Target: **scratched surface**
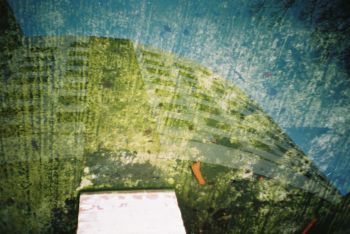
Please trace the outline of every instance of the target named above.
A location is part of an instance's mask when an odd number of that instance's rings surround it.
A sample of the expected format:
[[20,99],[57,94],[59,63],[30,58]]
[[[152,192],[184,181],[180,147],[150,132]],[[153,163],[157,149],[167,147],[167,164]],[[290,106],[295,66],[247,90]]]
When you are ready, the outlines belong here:
[[[1,60],[0,225],[0,233],[74,233],[77,226],[78,194],[85,190],[173,188],[176,193],[187,233],[238,233],[244,230],[249,233],[300,233],[312,221],[317,219],[313,232],[349,233],[349,195],[340,197],[349,191],[349,16],[349,5],[344,1],[242,1],[68,1],[25,1],[9,0],[14,15],[1,0],[0,56]],[[200,161],[205,185],[200,185],[191,170],[194,161]]]
[[30,0],[23,1],[9,0],[25,35],[94,35],[132,39],[137,42],[193,59],[232,81],[262,106],[265,111],[284,129],[301,148],[319,167],[344,195],[350,188],[349,179],[349,107],[350,88],[349,77],[349,55],[350,51],[349,28],[349,4],[346,0],[298,1],[261,0],[247,1],[243,0],[227,1],[175,1],[171,0],[139,1],[86,1],[82,3],[75,1],[60,1],[54,2]]

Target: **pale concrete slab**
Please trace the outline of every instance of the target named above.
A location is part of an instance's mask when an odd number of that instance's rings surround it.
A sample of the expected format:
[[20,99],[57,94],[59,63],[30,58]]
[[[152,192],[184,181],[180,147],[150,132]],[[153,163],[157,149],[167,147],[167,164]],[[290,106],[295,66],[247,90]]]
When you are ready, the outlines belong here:
[[153,234],[186,234],[177,200],[175,192],[168,190],[146,190],[144,191],[124,191],[102,192],[95,192],[81,193],[80,198],[77,234],[81,234]]

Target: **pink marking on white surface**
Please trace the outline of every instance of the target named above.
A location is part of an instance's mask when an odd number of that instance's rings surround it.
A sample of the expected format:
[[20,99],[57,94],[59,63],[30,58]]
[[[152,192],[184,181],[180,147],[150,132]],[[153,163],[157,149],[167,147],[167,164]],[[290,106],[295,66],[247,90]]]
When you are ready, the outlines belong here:
[[80,199],[77,234],[90,234],[105,233],[110,234],[114,233],[123,234],[174,234],[186,234],[178,205],[175,193],[174,191],[155,191],[124,191],[108,192],[86,193],[81,194]]

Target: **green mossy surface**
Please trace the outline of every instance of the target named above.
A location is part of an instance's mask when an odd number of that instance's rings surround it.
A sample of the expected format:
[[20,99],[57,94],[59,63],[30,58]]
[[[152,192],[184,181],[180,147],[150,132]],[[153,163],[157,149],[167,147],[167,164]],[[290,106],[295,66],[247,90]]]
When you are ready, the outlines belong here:
[[[0,229],[2,233],[74,233],[77,223],[77,213],[79,194],[83,191],[170,188],[176,191],[186,228],[188,233],[279,233],[293,233],[299,231],[307,221],[316,215],[322,216],[331,205],[310,188],[311,193],[287,181],[283,169],[302,176],[300,170],[311,173],[310,181],[330,190],[334,188],[316,178],[318,171],[309,163],[304,162],[305,157],[269,118],[239,90],[200,66],[173,56],[142,48],[135,48],[129,40],[92,37],[39,37],[34,38],[24,38],[21,46],[2,53],[11,55],[5,67],[13,74],[8,78],[1,74],[1,131],[0,212],[1,216]],[[204,186],[199,185],[191,170],[192,162],[198,160],[202,162],[202,173],[206,181]],[[264,156],[272,163],[268,168],[272,170],[276,168],[281,171],[270,178],[255,171],[259,165],[267,165]],[[200,148],[199,144],[223,150],[210,152]],[[219,153],[232,152],[227,150],[236,150],[227,157]],[[290,161],[297,162],[295,167],[291,167]]]

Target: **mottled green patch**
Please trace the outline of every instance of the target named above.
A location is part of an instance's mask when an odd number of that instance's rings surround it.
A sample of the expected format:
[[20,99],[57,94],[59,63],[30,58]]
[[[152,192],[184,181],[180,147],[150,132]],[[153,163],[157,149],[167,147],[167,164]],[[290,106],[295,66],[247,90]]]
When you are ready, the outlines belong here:
[[[20,47],[4,52],[10,58],[4,66],[11,73],[11,79],[0,74],[5,88],[1,89],[2,106],[1,113],[0,151],[1,161],[0,230],[4,232],[52,233],[73,233],[76,226],[78,196],[80,192],[88,190],[116,190],[166,188],[175,189],[188,233],[238,233],[243,229],[250,233],[279,233],[282,227],[294,232],[300,228],[303,220],[312,217],[314,209],[322,215],[329,205],[302,189],[313,191],[308,187],[296,188],[285,179],[287,174],[309,175],[308,180],[322,184],[328,189],[332,189],[317,177],[317,172],[310,162],[305,162],[304,156],[266,115],[237,88],[226,85],[225,81],[197,65],[172,56],[143,49],[138,56],[131,41],[126,40],[92,37],[86,38],[48,37],[44,38],[27,38]],[[191,171],[192,160],[202,162],[202,173],[206,181],[206,185],[200,186]],[[22,55],[29,65],[17,72],[17,65],[22,62]],[[20,74],[15,80],[12,76],[16,72]],[[265,168],[265,172],[257,170],[258,166]],[[280,171],[269,176],[275,169]]]

